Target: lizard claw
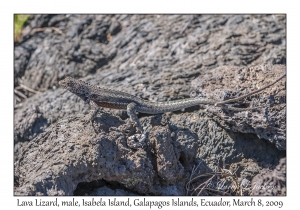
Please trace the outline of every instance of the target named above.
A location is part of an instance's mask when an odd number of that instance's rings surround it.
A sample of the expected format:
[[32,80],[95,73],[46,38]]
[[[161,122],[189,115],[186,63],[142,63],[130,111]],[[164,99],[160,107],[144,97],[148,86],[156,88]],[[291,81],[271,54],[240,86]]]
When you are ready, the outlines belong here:
[[135,134],[132,136],[128,137],[127,141],[127,145],[131,148],[133,149],[137,149],[145,146],[145,142],[146,136],[145,134]]

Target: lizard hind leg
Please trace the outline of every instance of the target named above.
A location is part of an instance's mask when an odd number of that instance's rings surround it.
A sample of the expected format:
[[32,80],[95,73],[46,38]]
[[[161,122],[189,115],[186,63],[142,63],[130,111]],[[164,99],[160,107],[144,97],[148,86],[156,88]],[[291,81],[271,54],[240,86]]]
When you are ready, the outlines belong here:
[[130,120],[136,123],[138,131],[139,134],[134,134],[133,136],[129,136],[127,139],[127,146],[133,149],[143,148],[145,146],[145,142],[146,136],[147,135],[143,134],[143,129],[136,114],[136,108],[137,104],[133,102],[127,105],[127,113],[130,118]]
[[136,123],[137,127],[139,132],[143,132],[143,129],[136,114],[136,108],[137,104],[133,102],[127,105],[127,113],[130,118],[131,121]]

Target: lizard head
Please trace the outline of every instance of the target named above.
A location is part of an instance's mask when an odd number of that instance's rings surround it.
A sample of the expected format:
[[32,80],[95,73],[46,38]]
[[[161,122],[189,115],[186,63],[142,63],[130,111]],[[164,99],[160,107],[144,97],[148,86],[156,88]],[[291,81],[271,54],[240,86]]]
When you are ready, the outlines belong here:
[[71,77],[67,77],[63,80],[59,81],[59,85],[73,93],[77,95],[86,98],[84,97],[88,97],[90,90],[89,92],[88,84],[86,82],[79,80],[77,80]]

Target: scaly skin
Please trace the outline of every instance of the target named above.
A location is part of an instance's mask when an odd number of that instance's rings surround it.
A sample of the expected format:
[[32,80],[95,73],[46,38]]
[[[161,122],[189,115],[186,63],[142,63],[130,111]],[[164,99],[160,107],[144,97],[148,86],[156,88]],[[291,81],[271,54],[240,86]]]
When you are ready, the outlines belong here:
[[[277,82],[285,76],[285,74],[278,79],[274,82],[264,87],[240,97],[220,102],[209,100],[205,100],[198,98],[191,98],[171,101],[165,102],[150,102],[124,92],[108,89],[98,87],[87,83],[83,81],[68,77],[60,81],[59,85],[80,97],[82,99],[96,109],[92,114],[92,118],[97,112],[99,107],[102,107],[116,109],[126,109],[127,113],[131,120],[137,124],[139,130],[142,131],[142,128],[137,117],[136,112],[154,114],[169,112],[179,110],[201,104],[208,104],[212,105],[219,106],[237,101],[261,91],[269,87]],[[243,108],[229,107],[227,108],[236,111],[241,111],[248,110],[254,108]]]

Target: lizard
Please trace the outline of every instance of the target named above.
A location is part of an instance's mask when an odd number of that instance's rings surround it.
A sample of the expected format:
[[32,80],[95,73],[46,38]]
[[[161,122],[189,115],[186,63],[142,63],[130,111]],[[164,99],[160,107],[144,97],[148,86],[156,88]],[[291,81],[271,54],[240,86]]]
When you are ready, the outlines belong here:
[[[255,94],[271,86],[283,78],[287,74],[285,73],[273,82],[259,89],[238,97],[219,102],[211,100],[207,100],[199,98],[192,98],[182,99],[164,102],[153,102],[145,100],[133,95],[120,91],[105,88],[101,88],[97,86],[93,85],[81,80],[75,79],[71,77],[67,77],[59,82],[59,85],[80,97],[84,101],[90,105],[95,110],[92,110],[89,120],[93,119],[100,107],[116,109],[122,109],[127,110],[127,113],[131,121],[136,123],[138,132],[143,132],[143,129],[141,125],[137,116],[136,112],[143,113],[152,114],[156,114],[180,110],[190,107],[202,104],[214,105],[215,106],[220,106],[231,103],[236,102],[251,95]],[[241,111],[248,110],[254,108],[242,108],[232,107],[228,106],[227,109],[235,111]]]

